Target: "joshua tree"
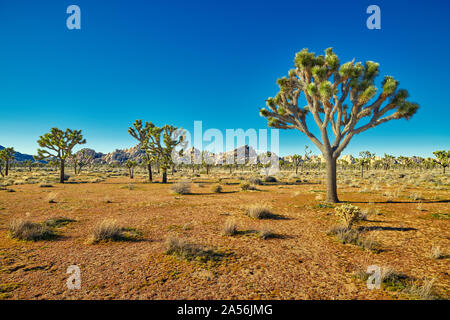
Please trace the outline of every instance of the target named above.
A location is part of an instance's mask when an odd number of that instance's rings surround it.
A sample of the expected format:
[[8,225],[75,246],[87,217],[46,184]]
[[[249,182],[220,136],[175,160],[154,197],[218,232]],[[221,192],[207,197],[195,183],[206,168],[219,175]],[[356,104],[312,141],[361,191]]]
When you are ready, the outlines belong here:
[[294,164],[295,168],[296,175],[298,172],[298,168],[301,162],[302,162],[302,158],[301,155],[297,154],[295,154],[292,156],[292,160]]
[[154,159],[156,155],[152,153],[150,147],[144,148],[144,146],[149,146],[149,140],[150,130],[156,126],[150,122],[146,122],[144,127],[142,124],[142,120],[136,120],[132,127],[129,127],[128,131],[130,135],[140,142],[141,148],[145,153],[145,159],[147,166],[149,177],[149,182],[152,182],[152,168],[151,164]]
[[5,176],[8,176],[9,172],[9,169],[11,161],[14,160],[15,156],[14,157],[15,153],[14,148],[10,147],[8,148],[6,148],[0,151],[0,158],[4,161],[5,165]]
[[125,164],[129,171],[129,175],[132,180],[134,177],[134,170],[137,165],[137,161],[127,160]]
[[38,141],[39,146],[44,149],[38,149],[38,154],[37,159],[40,160],[56,159],[59,163],[60,167],[60,183],[64,183],[65,177],[64,173],[65,163],[66,159],[71,156],[73,148],[78,144],[85,144],[86,142],[81,133],[81,130],[76,130],[66,129],[66,131],[63,131],[57,128],[52,128],[50,132],[40,137]]
[[445,173],[445,168],[449,165],[450,159],[450,149],[449,151],[441,150],[442,151],[437,151],[433,152],[433,153],[437,159],[434,160],[435,162],[441,166],[442,166],[444,175]]
[[[337,56],[330,48],[325,51],[325,56],[312,53],[305,49],[299,52],[294,59],[295,69],[290,70],[287,77],[283,77],[277,81],[281,91],[274,97],[266,100],[268,109],[262,108],[259,113],[268,119],[268,126],[284,129],[297,129],[306,135],[317,147],[322,153],[327,163],[327,202],[338,202],[336,179],[336,161],[350,141],[355,135],[388,121],[403,118],[408,119],[415,114],[419,106],[406,100],[408,96],[408,91],[398,88],[399,82],[390,76],[386,76],[382,83],[382,92],[376,97],[377,88],[374,81],[378,73],[378,64],[369,60],[364,64],[351,61],[341,65]],[[321,140],[308,129],[306,118],[307,114],[311,114],[320,131]],[[301,106],[299,98],[303,92],[307,105]],[[336,138],[331,142],[328,133],[329,127]]]
[[204,166],[206,170],[206,174],[209,175],[209,173],[210,169],[214,162],[213,154],[205,150],[201,152],[202,162],[202,166]]
[[171,125],[166,125],[162,127],[158,127],[154,126],[149,129],[148,134],[149,139],[144,141],[142,148],[152,154],[156,155],[162,171],[162,183],[167,183],[167,171],[169,167],[173,164],[172,157],[172,152],[177,145],[181,143],[184,139],[184,135],[182,135],[182,130],[175,127]]
[[83,149],[71,156],[71,158],[74,168],[74,173],[76,174],[80,174],[83,167],[92,164],[93,159],[93,155],[88,153],[88,149]]
[[33,171],[32,170],[33,161],[31,160],[26,160],[25,162],[24,160],[24,165],[28,167],[29,172]]
[[384,154],[384,156],[382,160],[383,166],[385,170],[386,170],[390,169],[395,162],[395,157],[391,155],[387,154]]
[[365,177],[364,176],[364,166],[368,166],[373,158],[374,158],[375,154],[373,154],[368,151],[363,151],[359,153],[360,158],[359,161],[359,162],[361,170],[361,178]]

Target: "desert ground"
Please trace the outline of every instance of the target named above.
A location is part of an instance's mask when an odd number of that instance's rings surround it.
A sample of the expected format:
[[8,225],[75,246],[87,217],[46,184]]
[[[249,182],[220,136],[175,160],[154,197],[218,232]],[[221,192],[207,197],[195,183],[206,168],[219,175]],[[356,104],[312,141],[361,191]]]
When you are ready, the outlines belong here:
[[[429,299],[448,299],[450,295],[449,245],[450,241],[449,178],[438,170],[370,170],[362,179],[357,169],[338,172],[338,189],[340,200],[361,208],[365,218],[354,225],[364,242],[345,243],[329,231],[341,223],[335,213],[334,206],[324,203],[325,195],[324,172],[320,170],[283,171],[272,179],[263,177],[249,188],[245,181],[255,182],[256,172],[235,170],[231,175],[227,170],[213,170],[208,174],[188,170],[169,175],[169,184],[158,183],[160,177],[155,173],[155,183],[147,183],[145,171],[137,172],[133,180],[127,177],[123,168],[105,172],[85,172],[73,176],[64,184],[56,183],[57,172],[13,170],[9,176],[2,179],[3,186],[0,191],[0,298],[5,299]],[[20,219],[50,226],[54,236],[38,241],[19,240],[11,235],[11,223]],[[376,265],[394,275],[378,289],[368,289],[364,275],[369,265]],[[119,226],[123,232],[121,239],[93,241],[92,235],[104,220]],[[81,289],[67,289],[67,267],[77,264],[81,271]],[[271,212],[263,220],[249,216],[247,208],[258,206]],[[171,191],[180,180],[189,189],[185,195]],[[185,250],[169,250],[173,244],[187,246]]]

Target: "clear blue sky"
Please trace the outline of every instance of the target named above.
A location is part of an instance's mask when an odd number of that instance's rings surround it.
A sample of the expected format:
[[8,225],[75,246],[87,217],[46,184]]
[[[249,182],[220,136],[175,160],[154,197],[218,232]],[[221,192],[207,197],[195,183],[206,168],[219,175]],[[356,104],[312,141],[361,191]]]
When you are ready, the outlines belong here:
[[[266,128],[266,120],[258,115],[258,109],[265,105],[265,99],[277,93],[276,79],[287,74],[296,52],[306,47],[318,53],[331,46],[344,62],[353,59],[378,61],[381,66],[381,74],[394,75],[411,94],[411,100],[420,103],[421,108],[413,119],[392,121],[355,137],[343,154],[354,154],[367,149],[380,155],[385,152],[393,154],[432,156],[432,150],[450,148],[448,81],[450,73],[450,4],[449,0],[409,1],[302,1],[225,0],[191,1],[60,0],[48,1],[0,0],[0,145],[11,146],[23,153],[36,154],[38,137],[53,127],[82,129],[88,142],[85,146],[104,152],[132,146],[136,143],[127,133],[128,126],[136,119],[149,120],[159,125],[169,123],[192,130],[194,120],[202,120],[204,129],[249,128]],[[304,151],[304,144],[314,145],[299,131],[282,131],[280,135],[280,155]],[[81,6],[82,30],[67,30],[66,25],[66,7],[72,4]],[[381,7],[381,30],[366,29],[366,7],[375,3]]]

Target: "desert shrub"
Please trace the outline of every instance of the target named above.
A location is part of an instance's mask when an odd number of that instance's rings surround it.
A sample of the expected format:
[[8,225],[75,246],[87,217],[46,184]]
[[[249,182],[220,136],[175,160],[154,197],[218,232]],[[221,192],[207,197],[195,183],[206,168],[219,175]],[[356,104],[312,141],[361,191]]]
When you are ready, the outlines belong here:
[[264,205],[255,204],[250,206],[246,209],[246,214],[251,217],[257,219],[264,219],[273,217],[274,215],[268,207]]
[[275,237],[275,236],[274,232],[270,229],[266,228],[262,228],[258,233],[259,238],[264,239],[264,240],[267,239]]
[[412,200],[424,200],[424,198],[421,193],[417,192],[415,193],[413,193],[409,194],[408,198]]
[[257,185],[262,185],[263,183],[261,179],[257,177],[250,177],[248,180],[250,184]]
[[208,262],[210,261],[215,262],[219,261],[228,254],[220,252],[214,250],[210,248],[206,248],[202,246],[195,244],[188,243],[186,240],[174,237],[169,237],[166,241],[166,254],[180,257],[189,261],[194,260],[201,262]]
[[271,176],[267,176],[264,178],[264,182],[273,183],[273,182],[277,182],[277,179],[275,177]]
[[190,192],[191,184],[188,182],[177,182],[172,185],[171,188],[172,191],[177,194],[189,194]]
[[223,234],[227,236],[233,236],[237,234],[237,227],[235,222],[231,220],[227,220],[229,221],[226,221],[224,226],[222,230]]
[[428,280],[428,279],[424,281],[422,285],[415,283],[405,289],[405,293],[412,295],[412,296],[421,300],[435,300],[440,298],[435,294],[434,285],[436,279],[432,278],[434,279]]
[[52,192],[48,194],[47,199],[48,203],[56,203],[57,193]]
[[250,186],[251,186],[249,182],[246,182],[244,181],[240,183],[240,187],[243,191],[248,190],[249,190]]
[[55,236],[52,230],[46,226],[41,224],[23,220],[19,219],[17,220],[13,220],[9,225],[9,232],[11,237],[16,239],[32,241],[45,240],[49,239]]
[[215,193],[218,193],[222,192],[222,186],[220,184],[216,184],[211,187],[211,191]]
[[352,204],[344,204],[344,205],[336,207],[335,209],[335,213],[342,221],[347,229],[351,229],[352,225],[360,219],[360,216],[361,212],[359,207],[351,205]]
[[441,246],[433,246],[431,250],[430,257],[430,258],[435,259],[441,259],[445,257],[446,256],[442,251],[440,247]]
[[131,241],[141,239],[142,233],[133,228],[126,228],[119,226],[116,220],[110,219],[105,219],[93,228],[91,234],[88,239],[88,243],[96,243],[102,241]]
[[380,244],[374,241],[372,237],[364,237],[362,232],[358,230],[352,229],[345,227],[338,226],[333,228],[329,233],[331,235],[335,235],[338,240],[344,244],[351,244],[356,245],[364,249],[372,251],[377,253],[381,252]]

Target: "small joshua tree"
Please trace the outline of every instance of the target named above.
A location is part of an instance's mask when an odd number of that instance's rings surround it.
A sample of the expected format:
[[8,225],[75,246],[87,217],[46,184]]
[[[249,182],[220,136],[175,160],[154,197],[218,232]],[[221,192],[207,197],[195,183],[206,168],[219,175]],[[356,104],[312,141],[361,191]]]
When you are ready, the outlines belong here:
[[361,178],[365,177],[364,176],[364,166],[369,166],[372,159],[374,158],[375,154],[373,154],[368,151],[363,151],[359,153],[359,158],[360,156],[359,162],[361,169]]
[[27,167],[28,167],[29,172],[33,171],[32,170],[33,161],[31,160],[27,160],[22,163]]
[[295,154],[292,156],[292,160],[295,167],[295,171],[297,175],[298,173],[298,168],[302,160],[301,154],[300,156],[299,154]]
[[[306,135],[317,147],[322,153],[327,163],[327,202],[338,202],[336,176],[336,161],[354,136],[369,129],[391,120],[398,119],[409,119],[415,114],[419,106],[406,100],[408,96],[408,91],[398,88],[399,82],[390,76],[386,76],[382,82],[382,92],[375,98],[377,90],[375,83],[375,79],[378,74],[378,63],[368,61],[364,64],[351,61],[341,65],[338,57],[331,48],[327,48],[324,55],[316,55],[305,48],[297,54],[294,60],[295,68],[289,71],[288,76],[277,80],[280,91],[275,97],[267,99],[267,108],[260,109],[260,114],[268,119],[268,126],[284,129],[297,129]],[[320,130],[321,140],[308,129],[306,118],[309,113]],[[300,94],[304,95],[307,105],[301,106]],[[330,141],[329,127],[335,136],[334,141]]]
[[134,177],[134,170],[137,165],[137,162],[131,160],[127,160],[125,164],[129,171],[129,175],[132,180]]
[[9,169],[11,161],[13,161],[15,157],[15,153],[14,148],[10,147],[8,148],[6,148],[0,151],[0,160],[1,158],[4,162],[5,164],[5,176],[8,176],[9,172]]
[[140,142],[141,148],[145,153],[145,160],[147,165],[149,182],[152,182],[153,179],[152,174],[152,161],[154,161],[156,157],[156,154],[152,153],[149,140],[150,134],[151,129],[156,126],[152,123],[147,121],[143,127],[142,120],[136,120],[132,127],[129,127],[128,131],[130,135]]
[[63,131],[57,128],[52,128],[50,132],[40,137],[38,141],[39,146],[44,149],[38,149],[38,155],[36,158],[39,160],[46,160],[55,159],[59,162],[60,168],[60,183],[64,183],[65,177],[64,171],[66,159],[71,156],[74,147],[79,144],[85,144],[86,142],[81,133],[81,130],[75,130],[67,129]]
[[80,174],[82,170],[82,168],[88,165],[91,165],[93,161],[93,155],[88,153],[88,149],[83,149],[71,156],[72,163],[74,167],[74,173],[76,174]]
[[167,183],[167,171],[171,165],[173,165],[172,157],[172,153],[175,147],[184,141],[184,135],[182,135],[182,130],[175,127],[171,125],[166,125],[162,127],[153,126],[153,127],[149,129],[148,136],[149,139],[144,141],[143,148],[144,150],[148,150],[149,154],[153,154],[157,157],[162,173],[162,183]]
[[436,163],[440,165],[443,169],[443,173],[445,174],[445,168],[449,165],[450,159],[450,149],[449,151],[441,150],[442,151],[437,151],[433,152],[433,153],[437,159],[434,160]]
[[201,154],[202,160],[202,166],[205,167],[206,171],[206,174],[209,175],[210,168],[211,168],[214,162],[213,154],[208,151],[204,150]]

